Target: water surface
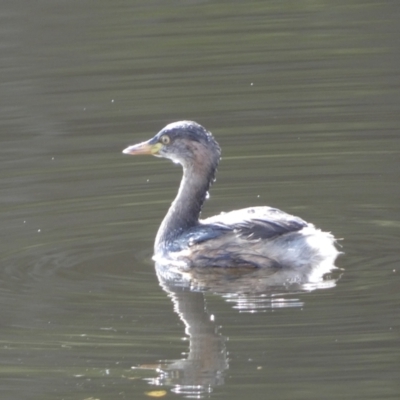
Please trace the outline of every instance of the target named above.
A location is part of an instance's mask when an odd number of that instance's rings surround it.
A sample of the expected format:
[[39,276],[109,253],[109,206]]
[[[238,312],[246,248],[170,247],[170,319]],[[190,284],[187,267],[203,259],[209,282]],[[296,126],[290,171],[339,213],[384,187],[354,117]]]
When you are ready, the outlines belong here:
[[[1,172],[0,302],[1,306],[1,395],[8,399],[145,398],[155,390],[165,390],[168,398],[192,395],[215,398],[337,399],[398,399],[399,321],[399,141],[398,6],[396,2],[236,2],[224,4],[199,1],[149,2],[43,2],[4,2],[1,8]],[[176,192],[181,175],[180,168],[162,159],[124,157],[120,151],[128,145],[151,137],[167,123],[182,119],[192,119],[211,129],[224,151],[216,182],[204,210],[203,217],[234,209],[267,204],[297,215],[342,239],[338,270],[317,287],[278,288],[245,295],[230,288],[191,291],[160,285],[151,258],[156,230]]]

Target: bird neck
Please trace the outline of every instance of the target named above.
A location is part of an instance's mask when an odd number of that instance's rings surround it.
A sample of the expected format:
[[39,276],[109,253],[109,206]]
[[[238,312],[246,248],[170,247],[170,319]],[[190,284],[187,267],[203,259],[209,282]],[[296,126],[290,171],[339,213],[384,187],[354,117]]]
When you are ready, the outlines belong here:
[[199,224],[199,217],[210,186],[214,178],[218,162],[217,161],[206,165],[203,164],[202,168],[195,168],[192,166],[184,166],[184,171],[183,176],[178,193],[162,223],[158,231],[155,242],[155,254],[167,250],[168,246],[174,242],[179,236],[187,230]]

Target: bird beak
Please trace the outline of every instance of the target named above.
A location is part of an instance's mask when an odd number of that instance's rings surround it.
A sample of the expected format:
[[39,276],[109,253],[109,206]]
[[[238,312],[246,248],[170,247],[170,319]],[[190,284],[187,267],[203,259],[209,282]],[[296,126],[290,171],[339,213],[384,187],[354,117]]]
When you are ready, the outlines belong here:
[[137,155],[146,154],[153,155],[157,155],[162,146],[162,144],[157,141],[155,144],[152,138],[151,140],[134,145],[130,146],[123,150],[124,155],[125,154]]

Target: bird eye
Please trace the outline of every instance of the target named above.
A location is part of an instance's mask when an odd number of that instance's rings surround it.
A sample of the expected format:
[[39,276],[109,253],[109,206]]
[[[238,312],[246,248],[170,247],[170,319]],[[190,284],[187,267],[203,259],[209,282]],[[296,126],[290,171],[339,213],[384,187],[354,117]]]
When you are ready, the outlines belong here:
[[165,145],[169,144],[170,143],[170,139],[168,135],[163,135],[162,137],[161,135],[160,141]]

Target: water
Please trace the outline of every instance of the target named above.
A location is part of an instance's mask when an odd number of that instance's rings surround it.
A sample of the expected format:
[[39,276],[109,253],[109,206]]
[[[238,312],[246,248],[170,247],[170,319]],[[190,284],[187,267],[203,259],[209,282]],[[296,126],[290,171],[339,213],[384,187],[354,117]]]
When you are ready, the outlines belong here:
[[[248,2],[244,3],[172,2],[55,2],[3,2],[1,9],[1,177],[0,303],[1,307],[1,399],[145,398],[161,390],[168,398],[194,396],[226,398],[361,399],[398,399],[399,327],[399,141],[398,6],[396,2]],[[181,176],[180,168],[164,160],[122,156],[122,148],[150,137],[169,122],[181,119],[194,119],[213,131],[224,153],[215,185],[203,213],[204,217],[238,208],[267,204],[295,214],[340,237],[343,254],[336,263],[341,269],[317,286],[265,289],[246,296],[232,285],[194,291],[159,285],[151,258],[154,235],[175,193]]]

